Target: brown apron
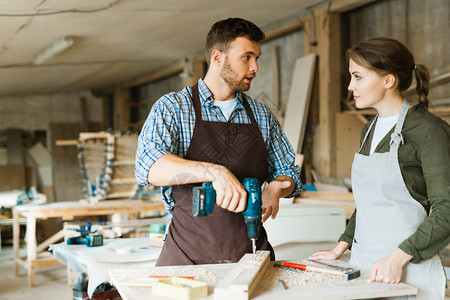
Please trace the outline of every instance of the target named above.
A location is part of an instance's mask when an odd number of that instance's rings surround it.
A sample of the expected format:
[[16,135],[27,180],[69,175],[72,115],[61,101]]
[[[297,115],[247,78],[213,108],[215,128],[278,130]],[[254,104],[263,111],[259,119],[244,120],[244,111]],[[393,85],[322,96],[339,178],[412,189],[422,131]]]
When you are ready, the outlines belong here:
[[[172,196],[175,202],[173,216],[163,248],[156,264],[158,266],[225,263],[230,263],[239,261],[245,253],[252,253],[251,242],[247,234],[247,228],[242,214],[231,212],[216,205],[210,216],[194,217],[192,213],[192,188],[201,184],[173,185]],[[202,120],[198,88],[197,84],[192,87],[193,102],[196,118],[192,140],[185,158],[190,160],[208,162],[222,165],[226,167],[242,182],[245,177],[257,178],[261,184],[265,181],[268,175],[268,167],[266,147],[261,133],[252,111],[247,101],[243,98],[243,105],[251,121],[251,124],[242,124],[223,122],[206,121]],[[257,250],[271,250],[271,260],[275,259],[273,249],[268,241],[266,232],[261,224],[260,236],[257,241]]]

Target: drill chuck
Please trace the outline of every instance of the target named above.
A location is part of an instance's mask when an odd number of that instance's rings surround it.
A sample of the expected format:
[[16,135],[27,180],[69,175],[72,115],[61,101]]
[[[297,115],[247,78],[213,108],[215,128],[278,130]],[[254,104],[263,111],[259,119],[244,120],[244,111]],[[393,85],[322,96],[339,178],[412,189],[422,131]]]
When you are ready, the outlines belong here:
[[262,206],[262,202],[261,189],[258,180],[255,178],[245,178],[243,183],[246,190],[248,194],[247,208],[242,214],[244,215],[244,219],[247,225],[247,232],[250,239],[258,239],[260,231],[261,222]]
[[247,230],[248,236],[250,239],[258,239],[260,231],[261,221],[261,216],[245,216],[244,219],[247,226]]

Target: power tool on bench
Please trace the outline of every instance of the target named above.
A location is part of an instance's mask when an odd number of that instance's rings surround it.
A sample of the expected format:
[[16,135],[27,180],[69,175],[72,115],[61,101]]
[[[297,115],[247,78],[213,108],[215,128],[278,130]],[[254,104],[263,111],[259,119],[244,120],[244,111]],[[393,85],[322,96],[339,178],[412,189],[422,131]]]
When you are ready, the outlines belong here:
[[91,231],[91,229],[92,223],[90,222],[85,221],[86,225],[80,225],[80,229],[74,229],[70,228],[70,230],[74,230],[78,232],[80,232],[80,236],[75,237],[71,237],[67,239],[67,244],[70,245],[80,244],[84,244],[89,247],[93,247],[102,246],[103,244],[103,236],[98,234],[93,234],[97,232],[98,231]]
[[[253,257],[255,257],[256,249],[256,240],[258,239],[260,232],[262,208],[262,200],[261,189],[258,180],[255,178],[244,178],[243,184],[247,192],[247,203],[246,210],[242,212],[247,228],[247,233],[252,242]],[[204,182],[201,187],[193,187],[193,202],[192,211],[194,216],[204,216],[208,215],[213,211],[216,200],[216,193],[210,182]]]

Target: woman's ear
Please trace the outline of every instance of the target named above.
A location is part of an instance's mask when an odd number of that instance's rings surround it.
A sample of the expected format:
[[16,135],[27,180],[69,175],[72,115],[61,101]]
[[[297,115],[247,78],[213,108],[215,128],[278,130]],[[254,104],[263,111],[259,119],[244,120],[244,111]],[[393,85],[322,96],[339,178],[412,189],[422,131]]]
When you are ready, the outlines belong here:
[[385,76],[385,84],[384,84],[386,89],[396,88],[397,79],[393,74],[389,74]]

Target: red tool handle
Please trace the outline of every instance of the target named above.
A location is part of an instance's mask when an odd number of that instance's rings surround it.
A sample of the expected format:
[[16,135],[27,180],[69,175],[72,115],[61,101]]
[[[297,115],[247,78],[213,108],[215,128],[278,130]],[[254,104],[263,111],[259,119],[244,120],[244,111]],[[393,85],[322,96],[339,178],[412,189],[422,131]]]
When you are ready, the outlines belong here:
[[307,265],[298,264],[294,263],[284,262],[281,264],[284,266],[293,268],[303,270],[307,270]]

